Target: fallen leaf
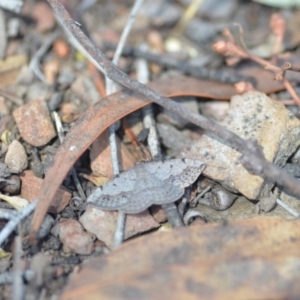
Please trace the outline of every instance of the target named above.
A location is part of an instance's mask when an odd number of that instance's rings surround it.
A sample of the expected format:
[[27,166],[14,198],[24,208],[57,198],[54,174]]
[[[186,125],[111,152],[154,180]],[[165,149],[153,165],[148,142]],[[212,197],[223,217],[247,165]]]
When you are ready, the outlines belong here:
[[300,274],[299,264],[300,228],[300,220],[288,221],[275,217],[261,217],[224,224],[211,224],[181,228],[166,232],[157,232],[126,243],[108,255],[92,261],[73,276],[62,295],[60,300],[93,299],[211,299],[297,299],[300,292],[298,281]]

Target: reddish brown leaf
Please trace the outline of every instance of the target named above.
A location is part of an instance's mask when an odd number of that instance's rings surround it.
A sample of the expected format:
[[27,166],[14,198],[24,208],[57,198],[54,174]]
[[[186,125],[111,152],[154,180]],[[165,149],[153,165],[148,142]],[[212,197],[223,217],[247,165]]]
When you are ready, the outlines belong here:
[[261,217],[251,219],[241,220],[226,224],[211,224],[181,228],[167,232],[158,232],[128,242],[109,254],[92,261],[72,277],[60,300],[102,299],[211,299],[298,299],[300,288],[298,281],[300,275],[299,263],[300,220],[286,221],[277,217]]

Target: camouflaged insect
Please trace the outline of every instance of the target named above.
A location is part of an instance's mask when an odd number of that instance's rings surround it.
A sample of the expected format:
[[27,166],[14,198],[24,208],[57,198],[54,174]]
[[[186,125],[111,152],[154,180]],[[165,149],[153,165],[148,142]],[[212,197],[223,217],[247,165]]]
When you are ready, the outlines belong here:
[[173,202],[182,197],[184,193],[184,188],[192,184],[198,178],[205,166],[201,161],[193,159],[172,159],[164,161],[157,161],[138,163],[132,168],[123,172],[104,185],[98,188],[88,197],[87,202],[100,208],[106,210],[119,210],[129,214],[133,214],[141,212],[145,210],[153,204],[160,205]]

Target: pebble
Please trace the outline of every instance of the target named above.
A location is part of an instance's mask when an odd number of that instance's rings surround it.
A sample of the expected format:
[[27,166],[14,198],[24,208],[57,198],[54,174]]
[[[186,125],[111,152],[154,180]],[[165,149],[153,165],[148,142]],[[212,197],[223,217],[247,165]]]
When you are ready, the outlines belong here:
[[210,19],[224,19],[228,20],[231,17],[238,6],[237,0],[228,0],[224,1],[214,0],[204,0],[199,8],[199,15],[205,18]]
[[180,17],[182,12],[180,6],[173,3],[167,3],[170,1],[160,0],[154,1],[148,0],[143,4],[140,10],[140,14],[148,18],[150,23],[155,26],[158,27],[169,26],[173,25],[178,21]]
[[[30,202],[34,201],[39,195],[40,190],[43,183],[43,179],[36,177],[32,171],[31,170],[27,170],[21,174],[20,177],[22,182],[21,191],[21,197],[29,201]],[[61,212],[69,203],[72,195],[69,191],[64,188],[61,187],[56,194],[56,195],[50,206],[48,211],[56,214]]]
[[19,177],[15,175],[13,175],[8,178],[4,179],[0,179],[0,188],[1,192],[10,194],[11,195],[15,195],[19,194],[20,190],[21,182]]
[[70,50],[69,46],[65,40],[61,39],[57,39],[54,43],[53,46],[53,50],[58,57],[61,58],[67,58],[70,52]]
[[48,102],[48,106],[50,111],[52,112],[53,111],[58,110],[58,109],[61,104],[63,100],[63,94],[60,92],[54,92],[50,98]]
[[53,85],[55,83],[58,73],[59,75],[60,67],[60,63],[58,60],[54,59],[44,63],[43,67],[45,76],[49,84]]
[[[88,205],[86,210],[84,214],[80,217],[79,221],[87,231],[93,234],[100,240],[105,243],[107,247],[111,248],[113,245],[114,233],[116,228],[118,212],[116,211],[105,211],[93,206]],[[153,218],[148,211],[137,214],[128,214],[126,219],[125,232],[125,240],[137,234],[158,228],[160,226]]]
[[50,86],[42,82],[35,82],[31,84],[30,84],[26,92],[26,98],[27,102],[35,101],[37,99],[41,100],[41,99],[45,100],[48,99],[49,95],[51,94],[51,90]]
[[[272,99],[262,93],[251,91],[241,95],[232,97],[229,110],[228,116],[222,124],[245,140],[251,139],[256,139],[263,150],[264,155],[268,161],[278,163],[281,167],[285,164],[290,155],[294,153],[300,144],[300,121],[280,102]],[[202,137],[194,141],[185,148],[181,153],[181,157],[188,158],[195,158],[200,160],[207,165],[203,172],[205,176],[221,183],[226,188],[232,191],[237,191],[249,199],[254,200],[269,196],[270,190],[274,184],[263,178],[248,172],[243,166],[240,161],[241,154],[223,143],[204,134]]]
[[4,97],[0,96],[0,112],[1,116],[8,115],[9,115],[9,110],[7,106],[6,101]]
[[[110,178],[114,177],[111,160],[111,155],[109,143],[108,138],[108,132],[106,131],[100,135],[92,145],[90,151],[91,168],[94,175],[98,176],[102,176]],[[125,170],[134,166],[135,159],[118,137],[116,137],[116,141],[118,146],[117,149],[122,153],[118,153],[121,158],[119,162],[119,166],[120,170]]]
[[47,105],[44,100],[37,100],[33,101],[21,106],[15,110],[14,109],[13,115],[17,124],[20,134],[25,141],[34,146],[38,147],[46,145],[50,140],[56,136],[56,132],[50,116],[49,110]]
[[27,168],[28,164],[28,160],[27,155],[25,149],[22,144],[19,141],[15,140],[8,146],[8,150],[5,156],[5,163],[8,167],[10,169],[18,173],[23,171]]
[[163,209],[160,205],[152,205],[150,208],[150,210],[151,214],[155,221],[159,223],[163,223],[167,221],[167,217]]
[[171,125],[167,123],[166,124],[162,124],[158,123],[157,126],[158,133],[162,140],[162,143],[168,148],[172,150],[172,152],[177,153],[188,143],[191,142],[191,138]]
[[203,101],[199,103],[200,111],[201,109],[201,114],[214,120],[218,122],[219,122],[223,121],[228,114],[228,112],[230,104],[226,101],[207,101],[203,102]]
[[33,11],[32,16],[37,22],[35,28],[39,33],[44,33],[53,29],[56,23],[54,15],[50,6],[45,2],[38,2],[36,3],[35,3]]
[[[162,113],[159,113],[158,117],[157,118],[160,123],[169,123],[174,125],[179,128],[185,128],[190,122],[187,120],[182,118],[178,115],[168,110],[164,109]],[[196,98],[192,97],[177,97],[175,101],[183,105],[193,111],[198,113],[198,104]]]
[[63,245],[71,250],[77,254],[83,255],[87,255],[91,254],[94,250],[95,246],[91,235],[85,232],[81,224],[77,221],[73,219],[66,219],[68,220],[63,220],[56,224],[52,229],[51,233],[55,236],[59,237],[60,240]]
[[224,26],[223,24],[219,25],[215,24],[209,22],[196,19],[192,19],[188,24],[186,28],[186,34],[190,39],[199,44],[199,43],[203,42],[207,42],[216,36],[217,34]]

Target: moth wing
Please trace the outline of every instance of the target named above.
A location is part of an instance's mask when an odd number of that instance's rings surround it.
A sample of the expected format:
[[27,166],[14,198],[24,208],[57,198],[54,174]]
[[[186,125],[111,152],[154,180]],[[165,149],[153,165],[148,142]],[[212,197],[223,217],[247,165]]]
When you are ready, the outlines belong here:
[[155,176],[158,180],[166,181],[172,183],[177,186],[186,187],[193,183],[201,173],[204,168],[204,163],[198,160],[194,159],[171,159],[171,160],[151,162],[141,165],[147,172]]
[[173,167],[173,174],[172,172],[166,181],[166,182],[170,183],[181,188],[183,188],[187,187],[196,181],[196,180],[200,175],[205,167],[204,163],[198,160],[192,159],[176,159],[176,162],[174,162]]
[[111,196],[106,194],[98,195],[98,193],[94,193],[89,196],[87,202],[89,204],[91,204],[100,208],[104,210],[117,210],[124,205],[129,201],[127,193],[123,193],[116,195]]
[[128,196],[131,192],[136,182],[136,174],[133,170],[129,170],[122,173],[118,176],[114,178],[102,186],[101,186],[94,190],[88,198],[86,203],[92,204],[106,210],[115,210],[128,202]]
[[145,210],[153,204],[157,204],[160,205],[173,202],[177,200],[182,197],[184,193],[184,189],[181,188],[168,183],[161,183],[152,189],[146,188],[132,193],[128,202],[121,207],[120,210],[128,214],[135,214],[141,212]]

